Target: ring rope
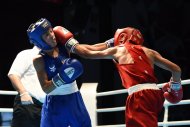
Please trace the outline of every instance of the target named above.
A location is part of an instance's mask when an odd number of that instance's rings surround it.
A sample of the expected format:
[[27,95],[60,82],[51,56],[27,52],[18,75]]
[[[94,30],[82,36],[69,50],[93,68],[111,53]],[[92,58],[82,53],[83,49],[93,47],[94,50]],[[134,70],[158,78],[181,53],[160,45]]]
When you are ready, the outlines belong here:
[[[108,108],[102,108],[95,110],[99,113],[106,112],[110,112],[123,111],[125,110],[125,106],[120,107]],[[178,103],[176,104],[172,104],[167,101],[167,99],[164,103],[164,106],[169,106],[182,105],[190,104],[190,99],[188,100],[182,100]]]
[[[105,92],[100,92],[96,94],[97,97],[104,96],[113,95],[126,93],[129,91],[126,89],[120,89],[122,90],[117,90]],[[182,80],[181,83],[183,85],[185,85],[190,84],[190,79],[186,80]],[[166,83],[161,83],[157,85],[159,88],[163,88],[161,87]]]

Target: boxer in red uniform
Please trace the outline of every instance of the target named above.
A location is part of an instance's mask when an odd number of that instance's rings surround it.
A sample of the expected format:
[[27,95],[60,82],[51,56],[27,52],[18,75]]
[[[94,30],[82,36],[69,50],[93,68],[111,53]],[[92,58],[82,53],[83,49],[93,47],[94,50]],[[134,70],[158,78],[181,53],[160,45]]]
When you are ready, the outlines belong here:
[[[101,51],[94,51],[97,50],[88,45],[80,44],[73,38],[63,43],[70,52],[77,54],[82,57],[92,59],[113,59],[114,62],[119,72],[122,82],[123,86],[128,90],[129,95],[126,101],[126,127],[158,127],[158,115],[163,107],[163,104],[165,99],[172,103],[177,103],[181,100],[183,96],[183,92],[180,79],[181,75],[181,70],[179,66],[174,63],[163,57],[156,51],[143,46],[143,37],[139,30],[135,29],[136,28],[126,27],[128,28],[118,29],[114,36],[114,41],[112,38],[104,43],[99,44]],[[162,90],[157,87],[157,79],[154,73],[154,64],[161,68],[170,71],[172,76],[169,82],[163,86]],[[64,36],[61,28],[60,28],[53,32],[61,34],[62,38]]]

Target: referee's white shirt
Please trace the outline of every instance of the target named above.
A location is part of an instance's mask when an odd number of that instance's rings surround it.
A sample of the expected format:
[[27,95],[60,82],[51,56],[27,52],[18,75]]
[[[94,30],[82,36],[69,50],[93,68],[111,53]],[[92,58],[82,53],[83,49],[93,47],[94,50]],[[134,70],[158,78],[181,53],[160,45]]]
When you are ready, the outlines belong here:
[[33,58],[39,53],[39,49],[36,47],[31,48],[33,49],[28,49],[24,50],[17,54],[17,55],[8,73],[8,75],[12,74],[16,74],[16,75],[20,76],[22,82],[25,88],[29,93],[30,95],[38,100],[43,103],[45,99],[46,94],[45,93],[42,89],[38,79],[37,74],[33,65]]

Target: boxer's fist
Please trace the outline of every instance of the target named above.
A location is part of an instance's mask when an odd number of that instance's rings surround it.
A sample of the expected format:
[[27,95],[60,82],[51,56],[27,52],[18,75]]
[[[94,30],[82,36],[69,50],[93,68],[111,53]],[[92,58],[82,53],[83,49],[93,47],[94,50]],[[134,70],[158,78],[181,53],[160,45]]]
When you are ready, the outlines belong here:
[[83,67],[81,63],[76,59],[67,58],[69,59],[65,59],[63,63],[63,64],[59,70],[59,72],[56,76],[55,75],[52,79],[53,84],[57,87],[61,86],[62,85],[67,84],[72,82],[77,78],[83,73]]
[[107,48],[114,47],[114,38],[112,38],[110,39],[105,41],[105,42],[107,46]]
[[170,82],[165,84],[162,89],[164,92],[164,96],[167,101],[174,104],[180,102],[182,100],[183,96],[183,90],[180,82],[176,82],[170,81]]
[[73,34],[65,28],[61,26],[57,26],[53,28],[53,31],[58,42],[64,45],[65,45],[65,44],[69,39],[73,38]]
[[53,28],[53,29],[57,42],[62,44],[65,45],[66,49],[70,51],[68,52],[74,52],[74,47],[75,49],[76,44],[78,44],[78,41],[77,40],[73,38],[73,34],[68,30],[65,28],[61,26],[57,26]]

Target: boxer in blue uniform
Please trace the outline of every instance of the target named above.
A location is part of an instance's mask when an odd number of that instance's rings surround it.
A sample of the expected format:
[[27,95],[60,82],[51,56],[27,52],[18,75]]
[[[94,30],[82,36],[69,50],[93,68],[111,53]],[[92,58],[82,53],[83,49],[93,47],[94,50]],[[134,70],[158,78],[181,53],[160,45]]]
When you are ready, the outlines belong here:
[[76,59],[69,58],[69,55],[65,47],[60,44],[62,43],[57,42],[57,38],[56,38],[52,27],[50,22],[46,18],[42,18],[35,23],[30,25],[27,31],[28,36],[31,43],[35,45],[41,49],[40,53],[33,61],[34,66],[37,72],[38,78],[43,89],[45,93],[47,93],[46,99],[43,105],[42,112],[41,127],[91,127],[91,121],[88,113],[85,106],[81,95],[79,91],[75,80],[82,74],[83,70],[82,64]]

